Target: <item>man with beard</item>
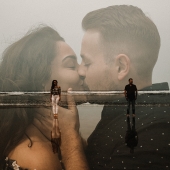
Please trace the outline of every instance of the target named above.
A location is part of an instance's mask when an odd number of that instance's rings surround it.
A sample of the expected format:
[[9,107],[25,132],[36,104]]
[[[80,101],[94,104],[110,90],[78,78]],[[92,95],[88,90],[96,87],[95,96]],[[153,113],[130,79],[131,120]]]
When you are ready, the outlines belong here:
[[[81,52],[82,62],[78,71],[81,77],[90,90],[102,91],[109,90],[123,90],[128,77],[132,77],[134,78],[139,90],[170,90],[167,83],[152,84],[152,71],[157,60],[160,46],[160,38],[156,25],[138,8],[133,6],[121,5],[119,6],[112,6],[93,11],[89,13],[83,18],[82,25],[85,32],[82,42]],[[136,124],[136,128],[140,140],[134,154],[130,154],[124,141],[126,121],[125,114],[126,107],[121,105],[121,103],[126,99],[122,98],[113,100],[113,104],[119,101],[120,105],[105,105],[102,112],[101,119],[93,132],[88,139],[87,155],[91,169],[99,170],[112,169],[165,169],[170,167],[169,163],[170,155],[170,138],[168,134],[170,130],[170,117],[168,114],[170,107],[160,107],[145,105],[147,103],[153,104],[153,101],[158,103],[165,102],[163,97],[161,101],[159,96],[140,95],[137,100],[145,106],[139,106],[135,109],[138,114]],[[166,95],[166,100],[169,98]]]

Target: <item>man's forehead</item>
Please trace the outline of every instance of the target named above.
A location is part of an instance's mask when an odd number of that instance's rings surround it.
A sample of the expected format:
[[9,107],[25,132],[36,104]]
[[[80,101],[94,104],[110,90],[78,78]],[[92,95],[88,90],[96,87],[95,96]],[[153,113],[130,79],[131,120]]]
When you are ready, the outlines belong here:
[[85,31],[82,41],[82,43],[86,42],[87,40],[90,44],[92,42],[101,43],[101,33],[99,31],[92,29],[88,29],[90,30]]
[[92,53],[94,54],[99,52],[102,53],[103,53],[102,49],[103,51],[101,40],[101,35],[99,31],[93,30],[87,30],[84,34],[82,41],[81,48],[81,57],[84,58],[88,58],[89,56],[89,59]]

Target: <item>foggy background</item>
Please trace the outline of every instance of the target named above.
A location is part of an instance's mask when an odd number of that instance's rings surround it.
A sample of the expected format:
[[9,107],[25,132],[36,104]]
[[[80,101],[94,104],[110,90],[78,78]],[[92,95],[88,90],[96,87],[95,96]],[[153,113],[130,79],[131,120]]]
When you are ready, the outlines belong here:
[[[81,41],[83,34],[81,26],[81,22],[84,16],[89,12],[93,10],[113,5],[119,5],[123,4],[136,6],[142,9],[143,11],[156,25],[160,34],[161,40],[161,46],[159,55],[158,60],[154,69],[153,76],[153,83],[166,82],[170,82],[170,21],[170,0],[109,0],[45,0],[0,0],[0,59],[5,48],[22,37],[29,30],[41,24],[46,24],[52,27],[57,30],[66,41],[73,49],[77,55],[79,64],[81,60],[79,55],[80,51]],[[134,82],[135,85],[135,79]]]

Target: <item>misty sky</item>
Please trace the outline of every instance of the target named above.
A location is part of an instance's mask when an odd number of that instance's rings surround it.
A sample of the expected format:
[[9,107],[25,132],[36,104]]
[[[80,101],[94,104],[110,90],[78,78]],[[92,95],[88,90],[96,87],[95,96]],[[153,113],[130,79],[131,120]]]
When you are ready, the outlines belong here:
[[153,73],[153,83],[162,82],[170,82],[170,9],[169,11],[170,4],[170,0],[109,0],[0,0],[0,22],[1,20],[0,29],[0,54],[12,43],[19,39],[29,30],[41,24],[46,24],[56,29],[77,54],[78,59],[79,63],[81,60],[79,55],[80,51],[81,41],[83,34],[81,27],[81,22],[83,17],[89,12],[93,10],[112,5],[121,4],[128,4],[132,5],[137,6],[142,9],[147,16],[155,23],[157,27],[161,37],[161,47],[158,60]]

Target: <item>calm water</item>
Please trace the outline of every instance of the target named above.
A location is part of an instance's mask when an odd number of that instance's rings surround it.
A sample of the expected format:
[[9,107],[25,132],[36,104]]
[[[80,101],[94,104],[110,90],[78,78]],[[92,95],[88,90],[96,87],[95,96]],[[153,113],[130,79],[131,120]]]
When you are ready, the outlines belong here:
[[[126,115],[126,101],[121,92],[115,93],[98,93],[88,94],[88,99],[91,103],[87,103],[80,104],[81,102],[85,102],[84,94],[79,94],[81,93],[74,94],[76,99],[79,103],[78,107],[80,122],[80,130],[82,137],[86,139],[90,136],[88,141],[92,148],[90,149],[92,157],[92,164],[102,159],[105,159],[105,161],[111,169],[148,169],[153,169],[170,169],[170,162],[169,164],[170,156],[170,95],[169,91],[156,91],[154,92],[139,92],[138,98],[136,102],[135,130],[138,136],[138,142],[134,147],[134,154],[130,153],[130,149],[125,140],[128,131],[128,127],[132,127],[134,123],[131,116],[129,124],[128,123]],[[13,93],[8,94],[0,93],[0,110],[22,108],[46,107],[51,108],[51,104],[49,100],[49,93]],[[65,95],[61,98],[65,101]],[[111,168],[113,162],[115,168]],[[97,155],[102,155],[102,158]],[[62,103],[66,106],[65,102]],[[94,157],[97,160],[93,160]],[[82,99],[80,103],[80,98]]]

